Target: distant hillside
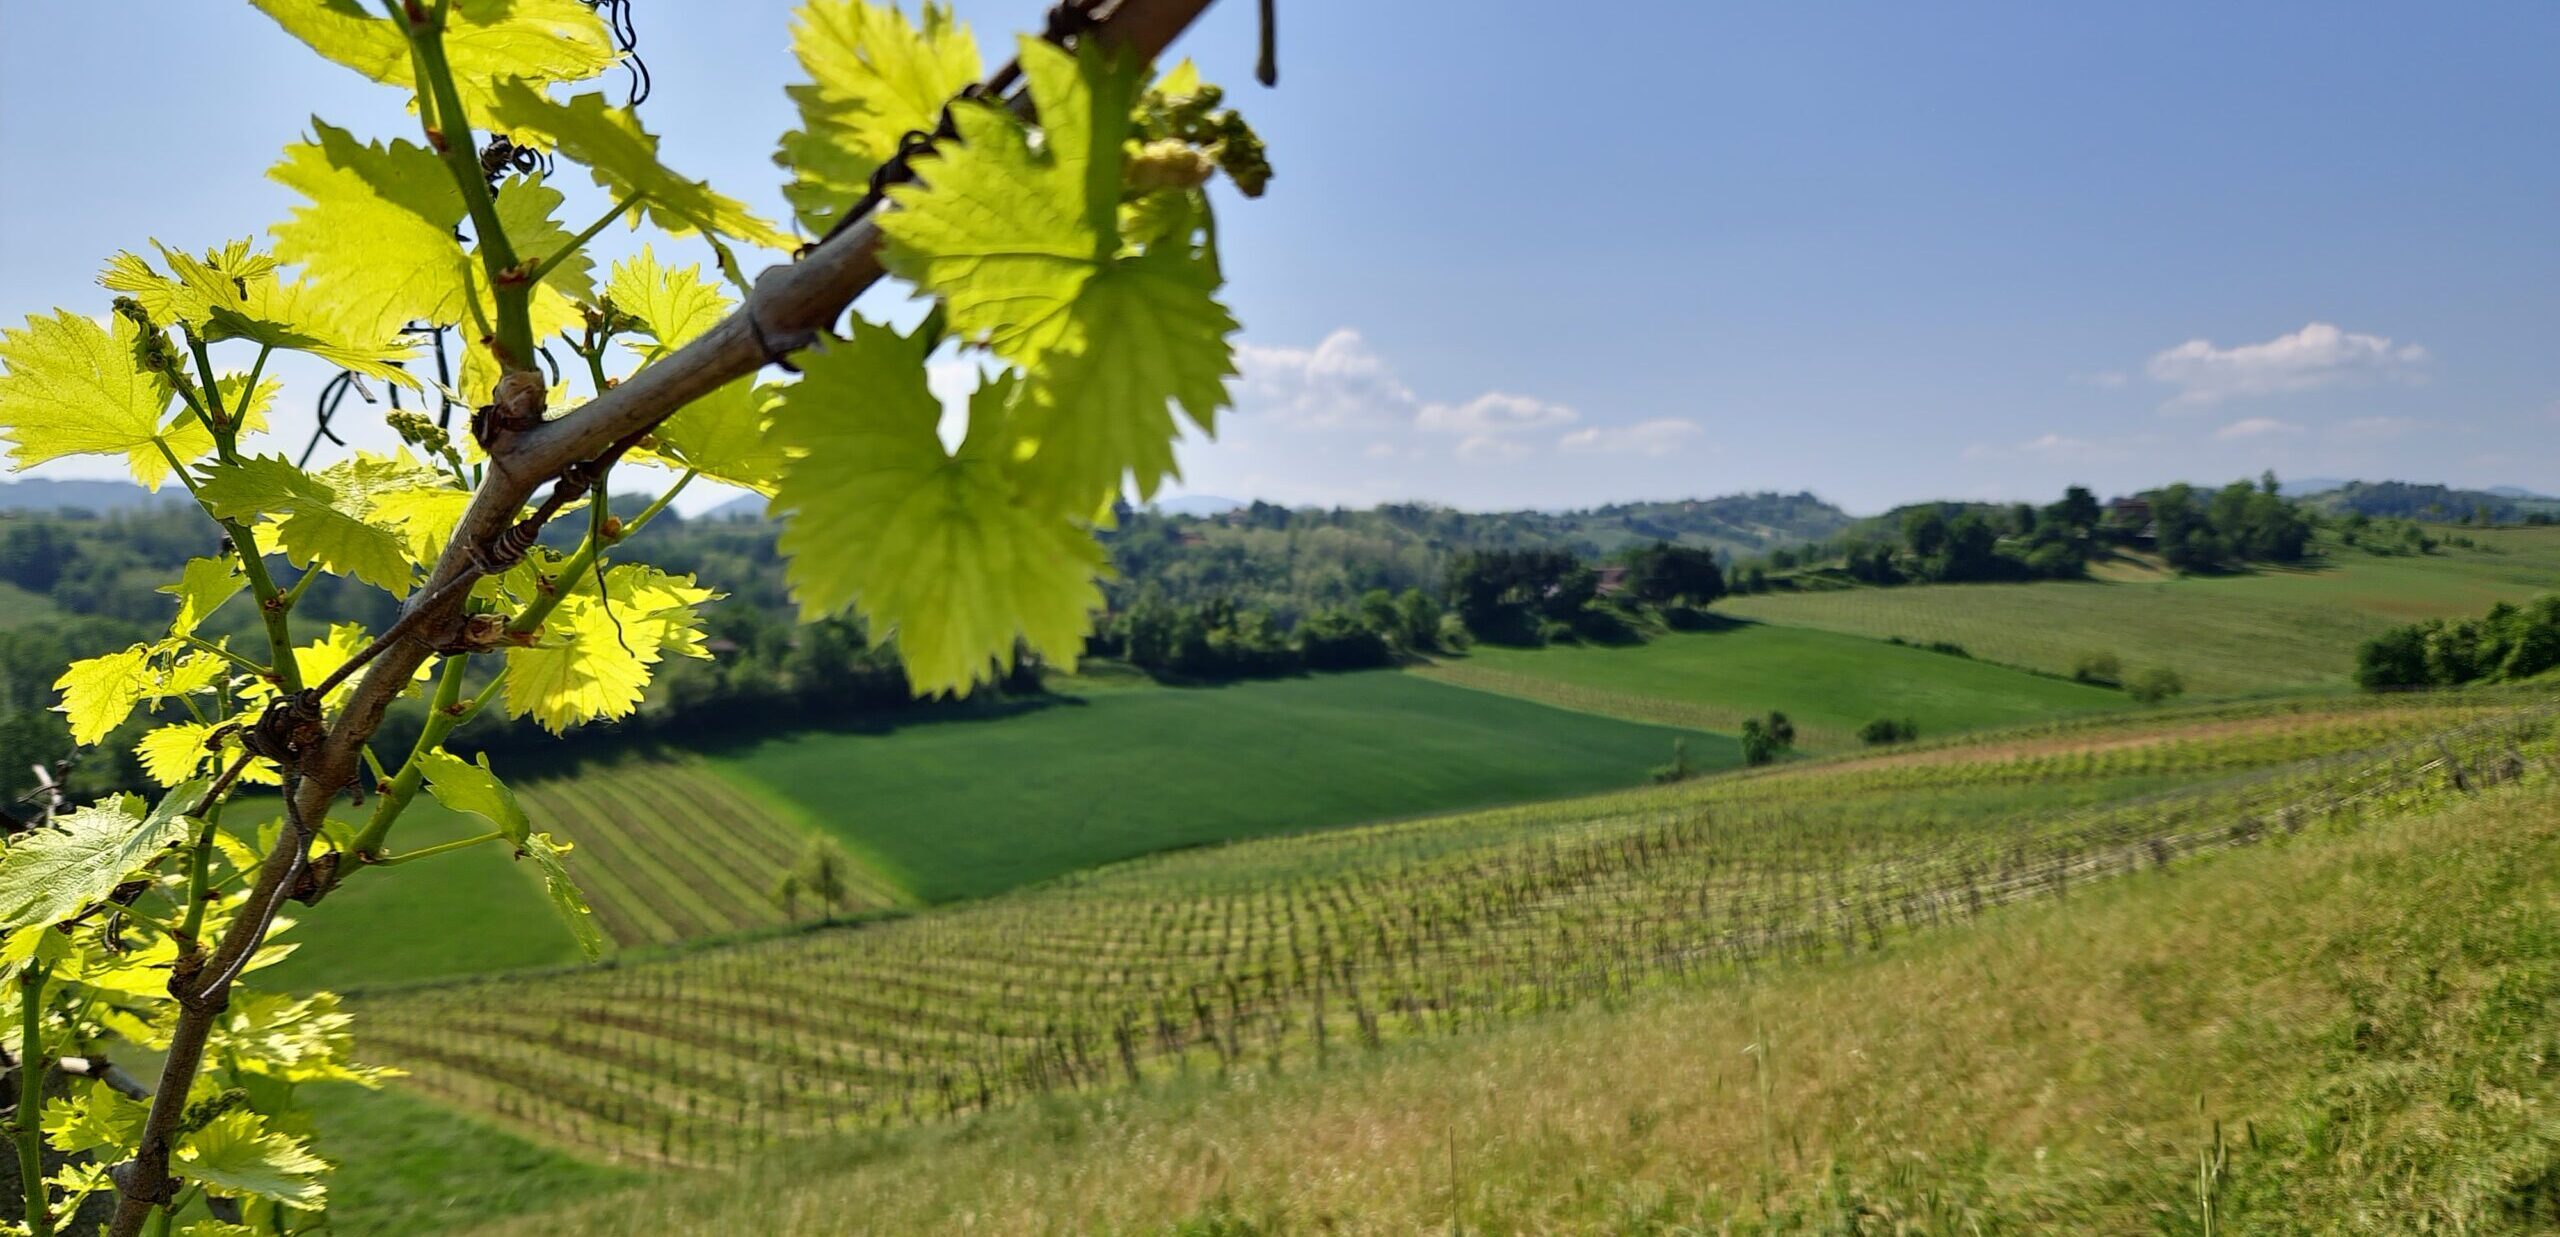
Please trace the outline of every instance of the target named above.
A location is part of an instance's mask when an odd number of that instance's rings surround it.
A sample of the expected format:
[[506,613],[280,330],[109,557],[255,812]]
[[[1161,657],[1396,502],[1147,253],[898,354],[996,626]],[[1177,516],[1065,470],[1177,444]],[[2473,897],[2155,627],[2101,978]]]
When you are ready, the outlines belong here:
[[2523,493],[2457,489],[2443,485],[2388,481],[2377,482],[2349,481],[2338,487],[2303,498],[2304,505],[2333,514],[2362,514],[2369,517],[2449,521],[2486,517],[2487,522],[2504,523],[2517,521],[2536,503]]
[[27,479],[0,481],[0,511],[56,513],[78,511],[97,513],[134,510],[147,507],[184,505],[185,495],[173,488],[157,494],[125,481]]
[[2513,500],[2560,502],[2560,498],[2511,485],[2500,485],[2485,488],[2484,492]]

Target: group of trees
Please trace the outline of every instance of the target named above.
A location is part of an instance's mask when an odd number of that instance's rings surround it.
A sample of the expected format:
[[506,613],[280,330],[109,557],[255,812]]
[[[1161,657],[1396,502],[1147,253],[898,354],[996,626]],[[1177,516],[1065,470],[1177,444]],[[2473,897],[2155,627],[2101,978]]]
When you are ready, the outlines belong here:
[[2280,496],[2275,475],[2269,471],[2255,485],[2237,481],[2207,495],[2181,482],[2148,494],[2155,531],[2155,543],[2163,559],[2180,570],[2201,572],[2227,570],[2249,563],[2295,563],[2306,557],[2312,538],[2312,522],[2298,505]]
[[2523,605],[2500,602],[2479,619],[2454,620],[2430,619],[2396,628],[2366,642],[2358,651],[2356,682],[2368,690],[2454,686],[2472,682],[2521,680],[2560,666],[2560,594],[2544,594]]
[[1150,595],[1126,610],[1103,617],[1087,644],[1088,654],[1117,658],[1155,675],[1174,679],[1213,680],[1380,667],[1392,664],[1400,654],[1437,651],[1459,637],[1446,629],[1440,603],[1419,588],[1410,588],[1399,594],[1372,588],[1352,605],[1320,609],[1287,628],[1271,610],[1218,598],[1181,606]]

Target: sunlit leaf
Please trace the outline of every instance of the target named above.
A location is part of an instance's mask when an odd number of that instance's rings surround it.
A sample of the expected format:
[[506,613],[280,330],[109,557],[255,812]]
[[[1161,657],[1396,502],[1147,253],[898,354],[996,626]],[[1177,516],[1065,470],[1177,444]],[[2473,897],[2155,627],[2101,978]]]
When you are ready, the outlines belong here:
[[937,126],[942,105],[982,75],[982,62],[972,34],[953,20],[947,6],[926,2],[916,25],[894,6],[857,0],[811,0],[796,12],[792,47],[810,81],[786,88],[801,114],[802,128],[783,134],[774,161],[794,173],[784,192],[804,227],[821,235],[834,225],[847,207],[866,193],[873,170],[895,154],[902,135],[911,130],[930,132]]

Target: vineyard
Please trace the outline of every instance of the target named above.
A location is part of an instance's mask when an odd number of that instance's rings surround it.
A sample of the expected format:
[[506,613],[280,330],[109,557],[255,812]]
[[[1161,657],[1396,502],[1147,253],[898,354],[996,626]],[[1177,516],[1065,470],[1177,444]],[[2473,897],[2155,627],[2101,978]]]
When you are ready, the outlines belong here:
[[579,778],[527,783],[521,798],[536,825],[573,840],[590,865],[583,870],[585,887],[600,926],[618,946],[666,944],[895,905],[896,893],[849,860],[839,865],[848,888],[834,907],[812,898],[789,907],[777,896],[772,873],[791,871],[816,835],[697,762],[634,760],[584,771]]
[[2128,732],[2081,725],[1990,743],[1978,761],[1897,757],[1825,763],[1638,792],[1179,853],[1088,873],[1045,888],[897,922],[808,934],[527,984],[475,982],[363,1001],[363,1049],[428,1098],[533,1136],[617,1160],[727,1166],[783,1139],[953,1117],[1045,1093],[1110,1088],[1169,1076],[1283,1068],[1402,1040],[1448,1035],[1651,988],[1878,950],[1897,935],[2218,850],[2520,776],[2550,756],[2554,728],[2545,710],[2522,697],[2417,697],[2309,713],[2219,711],[2223,732],[2192,740],[2158,721]]

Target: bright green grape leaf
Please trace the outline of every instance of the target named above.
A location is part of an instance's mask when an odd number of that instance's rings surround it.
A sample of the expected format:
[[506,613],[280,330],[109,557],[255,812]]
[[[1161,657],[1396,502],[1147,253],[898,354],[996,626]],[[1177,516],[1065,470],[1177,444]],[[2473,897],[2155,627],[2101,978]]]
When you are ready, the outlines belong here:
[[[443,45],[461,103],[475,123],[486,123],[492,85],[512,77],[547,83],[586,80],[612,66],[616,56],[609,33],[590,5],[574,0],[454,0],[449,7]],[[408,41],[401,27],[364,0],[250,0],[256,7],[326,58],[380,82],[417,92]]]
[[677,412],[656,431],[658,445],[653,453],[678,465],[698,470],[702,475],[770,496],[789,459],[779,439],[769,432],[770,414],[779,402],[781,387],[755,385],[752,376],[732,381]]
[[319,299],[362,338],[391,338],[412,319],[442,324],[458,321],[465,310],[464,289],[473,272],[454,230],[465,215],[465,204],[442,161],[427,148],[403,141],[367,144],[315,118],[316,143],[293,144],[268,175],[309,199],[272,230],[279,259],[302,266]]
[[947,6],[926,2],[918,27],[894,6],[861,0],[812,0],[798,10],[793,29],[793,50],[811,81],[786,87],[799,110],[803,128],[783,134],[774,161],[794,174],[784,193],[805,228],[824,235],[851,204],[865,195],[874,169],[894,155],[905,132],[935,130],[943,104],[982,75],[982,62],[973,35],[954,20]]
[[124,721],[143,699],[154,676],[150,667],[151,649],[139,643],[127,649],[73,662],[53,685],[63,698],[55,710],[64,714],[76,743],[85,746],[97,743]]
[[312,1154],[302,1139],[268,1128],[265,1117],[253,1111],[233,1109],[180,1139],[172,1172],[217,1194],[263,1198],[312,1209],[324,1202],[326,1191],[318,1177],[329,1170],[327,1162]]
[[1000,355],[1029,367],[1064,336],[1074,299],[1085,284],[1116,255],[1120,152],[1139,79],[1134,65],[1112,67],[1091,51],[1080,60],[1040,40],[1026,39],[1019,54],[1040,114],[1047,125],[1037,151],[1026,123],[1005,109],[978,101],[953,105],[960,138],[915,161],[923,183],[893,187],[890,196],[900,209],[881,217],[890,269],[945,299],[951,330],[985,341]]
[[126,795],[55,817],[51,826],[15,836],[0,854],[0,935],[25,927],[60,923],[104,901],[115,888],[186,836],[185,818],[174,814],[144,813],[140,799]]
[[[169,453],[135,453],[128,466],[138,483],[156,490],[173,472],[169,457],[191,464],[215,453],[215,439],[209,427],[188,411],[175,414],[160,436]],[[259,433],[267,427],[266,412],[282,387],[279,381],[262,379],[253,397],[246,389],[247,375],[233,374],[218,377],[216,390],[222,400],[225,413],[240,422],[239,436]]]
[[140,329],[121,316],[114,317],[112,328],[66,310],[49,317],[30,317],[21,329],[0,331],[0,438],[10,442],[13,467],[21,470],[64,456],[87,454],[127,455],[138,463],[145,457],[161,462],[155,439],[175,391],[164,378],[139,369],[133,356]]
[[267,516],[289,561],[306,569],[317,563],[333,573],[346,574],[396,594],[405,593],[412,580],[411,537],[375,508],[379,496],[441,486],[443,476],[403,453],[391,457],[361,453],[315,474],[306,473],[280,457],[257,457],[205,467],[198,497],[224,520]]
[[440,555],[452,531],[472,500],[472,493],[443,485],[419,485],[381,490],[372,496],[369,520],[395,530],[403,539],[412,558],[421,563],[431,563]]
[[509,787],[498,779],[483,752],[473,764],[440,749],[421,753],[418,758],[432,796],[447,809],[479,815],[519,847],[525,846],[530,830],[529,820]]
[[661,266],[650,247],[644,245],[639,255],[615,263],[604,295],[617,310],[638,320],[653,341],[650,345],[628,342],[646,360],[653,360],[683,346],[718,323],[730,310],[734,301],[717,285],[703,279],[698,265],[669,268]]
[[125,1097],[99,1082],[85,1081],[77,1085],[68,1101],[46,1105],[42,1129],[53,1149],[70,1155],[107,1149],[120,1155],[137,1144],[148,1114],[148,1104]]
[[592,960],[602,955],[604,942],[585,897],[567,870],[564,861],[573,844],[555,841],[548,833],[532,833],[519,853],[534,860],[541,873],[548,897],[587,958]]
[[1072,55],[1038,40],[1025,40],[1020,56],[1044,126],[1036,151],[1025,123],[1007,111],[977,103],[956,109],[962,140],[919,162],[923,183],[891,190],[899,209],[882,218],[890,267],[945,300],[950,325],[1036,376],[1014,423],[1025,498],[1036,506],[1082,513],[1108,500],[1131,473],[1143,498],[1176,473],[1172,447],[1179,428],[1167,409],[1177,405],[1205,431],[1211,430],[1234,364],[1226,338],[1237,326],[1215,299],[1216,268],[1191,248],[1189,227],[1129,253],[1121,229],[1121,151],[1140,78],[1139,66],[1104,59],[1098,50]]
[[[564,196],[537,175],[508,181],[499,188],[495,200],[495,209],[520,264],[530,267],[567,248],[575,241],[575,234],[555,217]],[[577,302],[594,297],[592,258],[582,250],[573,253],[545,275],[530,297],[529,314],[534,338],[545,339],[583,326],[583,314]],[[495,306],[485,287],[478,290],[483,316],[495,321]],[[475,249],[474,263],[481,262]]]
[[[643,565],[614,566],[606,576],[606,602],[590,590],[568,594],[549,618],[533,647],[508,649],[503,704],[510,717],[530,717],[556,733],[588,720],[626,716],[640,704],[653,668],[667,653],[707,658],[700,640],[698,606],[717,596],[694,585],[691,576],[672,576]],[[561,587],[592,588],[592,581],[561,581]]]
[[[519,261],[528,266],[539,265],[574,244],[577,234],[559,220],[556,214],[566,199],[561,192],[548,186],[539,174],[507,181],[498,190],[494,199],[495,211]],[[593,296],[592,257],[581,249],[562,260],[544,276],[543,285],[578,300],[589,299]]]
[[235,560],[227,556],[192,558],[184,565],[178,583],[161,587],[158,591],[178,597],[178,612],[172,623],[170,634],[181,637],[192,634],[198,625],[244,587],[246,581]]
[[[588,167],[597,183],[617,200],[638,194],[647,197],[642,209],[657,224],[671,233],[702,232],[714,238],[731,238],[774,249],[792,248],[793,238],[750,213],[741,203],[712,191],[706,183],[684,179],[658,162],[656,138],[641,128],[630,110],[610,107],[600,93],[581,94],[562,105],[522,82],[508,81],[496,85],[496,124],[506,131],[544,134],[555,142],[561,154]],[[732,268],[732,279],[743,278]]]
[[163,277],[145,260],[129,252],[117,254],[99,280],[108,289],[133,295],[158,323],[192,322],[207,341],[246,340],[281,349],[301,351],[373,378],[423,390],[423,385],[396,365],[413,355],[413,343],[394,328],[383,335],[379,323],[350,321],[341,306],[323,301],[308,282],[280,283],[273,256],[253,253],[248,240],[237,240],[199,258],[154,242],[172,274]]
[[211,723],[181,722],[159,727],[145,734],[136,744],[135,753],[145,773],[163,787],[179,785],[194,777],[212,753],[206,743],[216,729]]
[[1033,449],[1023,467],[1025,489],[1034,501],[1068,510],[1089,508],[1117,496],[1123,471],[1133,474],[1140,501],[1151,499],[1163,478],[1179,475],[1172,447],[1180,431],[1168,408],[1176,403],[1205,431],[1214,431],[1214,412],[1227,401],[1226,380],[1236,372],[1226,337],[1239,327],[1214,298],[1216,278],[1205,265],[1180,247],[1162,246],[1122,260],[1084,286],[1067,337],[1032,378],[1015,427],[1018,437]]
[[1105,558],[1091,536],[1065,516],[1022,505],[1008,469],[1004,406],[1014,393],[1011,380],[990,381],[972,399],[967,437],[956,454],[946,452],[936,432],[942,407],[928,388],[918,342],[856,319],[851,338],[807,353],[802,380],[786,388],[774,432],[802,454],[789,462],[773,506],[788,521],[779,543],[790,559],[789,578],[804,618],[857,609],[876,642],[894,638],[917,691],[965,693],[1011,657],[1018,636],[1061,665],[1073,665],[1101,596],[1095,581]]
[[[357,1065],[354,1061],[353,1017],[343,1011],[339,996],[326,992],[303,996],[271,991],[235,991],[223,1015],[222,1040],[240,1073],[265,1076],[287,1082],[343,1081],[376,1087],[383,1079],[402,1075],[400,1070]],[[257,955],[262,964],[273,945]],[[274,932],[283,932],[285,921],[279,920]]]

